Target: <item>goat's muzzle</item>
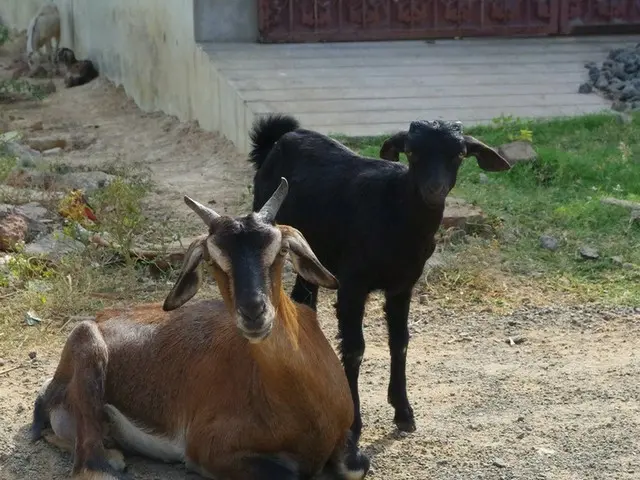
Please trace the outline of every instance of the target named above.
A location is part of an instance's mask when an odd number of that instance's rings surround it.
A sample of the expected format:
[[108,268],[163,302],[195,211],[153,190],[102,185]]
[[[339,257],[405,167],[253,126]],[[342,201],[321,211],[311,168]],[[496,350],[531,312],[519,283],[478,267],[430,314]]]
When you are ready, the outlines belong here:
[[273,325],[273,310],[261,296],[257,296],[244,302],[237,307],[237,325],[242,335],[250,341],[255,343],[264,340],[271,332]]

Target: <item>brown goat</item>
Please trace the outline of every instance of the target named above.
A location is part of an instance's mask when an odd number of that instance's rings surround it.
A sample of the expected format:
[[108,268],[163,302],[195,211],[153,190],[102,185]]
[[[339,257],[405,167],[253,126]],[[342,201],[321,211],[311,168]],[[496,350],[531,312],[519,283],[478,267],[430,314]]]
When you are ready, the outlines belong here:
[[[202,218],[210,231],[189,246],[180,275],[163,304],[146,304],[122,310],[104,310],[97,315],[96,322],[82,322],[71,331],[54,376],[45,382],[34,406],[32,433],[34,441],[43,436],[51,443],[74,452],[73,475],[88,480],[123,478],[124,460],[120,451],[105,449],[105,439],[110,438],[122,449],[167,462],[185,462],[188,468],[208,478],[237,480],[308,479],[319,473],[333,479],[363,479],[368,469],[368,459],[354,448],[348,433],[354,414],[349,388],[340,361],[325,337],[311,308],[292,302],[281,286],[283,262],[289,253],[297,272],[310,282],[335,290],[338,281],[322,266],[299,231],[286,225],[275,225],[274,218],[288,191],[285,178],[261,211],[237,218],[222,216],[185,196],[185,202]],[[223,300],[202,300],[185,305],[198,291],[202,278],[200,264],[204,262],[217,282]]]

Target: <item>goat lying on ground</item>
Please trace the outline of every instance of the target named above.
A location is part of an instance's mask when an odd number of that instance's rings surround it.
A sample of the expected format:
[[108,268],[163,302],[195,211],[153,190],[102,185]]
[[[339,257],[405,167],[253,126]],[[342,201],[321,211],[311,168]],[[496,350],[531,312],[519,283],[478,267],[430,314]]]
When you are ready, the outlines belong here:
[[[363,478],[369,465],[366,456],[356,453],[348,467],[343,460],[354,409],[341,363],[325,337],[311,308],[293,303],[281,288],[281,274],[286,254],[290,255],[298,274],[314,284],[336,289],[338,281],[321,265],[301,234],[291,227],[273,224],[275,216],[288,191],[285,179],[259,212],[236,218],[224,217],[185,196],[185,201],[204,221],[210,233],[191,243],[178,279],[162,306],[154,304],[138,306],[124,311],[103,311],[94,322],[81,322],[70,334],[53,378],[45,383],[35,403],[32,431],[36,440],[50,424],[54,434],[44,434],[50,443],[75,451],[73,473],[87,479],[117,478],[124,465],[121,453],[105,449],[103,417],[107,418],[113,439],[124,449],[168,462],[186,462],[187,467],[206,477],[231,480],[306,479],[324,469],[329,478]],[[201,282],[200,264],[204,262],[217,281],[223,301],[202,300],[179,308],[195,295]]]
[[[401,431],[415,431],[415,419],[406,391],[406,359],[409,336],[407,321],[412,290],[435,246],[434,236],[442,220],[446,197],[455,184],[459,167],[464,157],[475,156],[481,168],[488,171],[508,170],[511,166],[496,151],[472,137],[463,135],[461,123],[416,121],[411,123],[409,129],[390,138],[382,149],[385,156],[391,158],[394,151],[406,153],[410,165],[361,157],[341,144],[317,132],[301,129],[296,119],[290,116],[273,115],[257,119],[251,133],[253,147],[249,158],[257,169],[254,180],[254,209],[264,204],[282,175],[290,180],[290,192],[277,217],[278,222],[293,226],[302,232],[319,259],[340,280],[336,305],[343,363],[353,396],[355,415],[353,427],[354,441],[358,442],[362,427],[358,386],[359,370],[365,348],[362,326],[365,303],[369,293],[375,290],[383,290],[386,296],[385,313],[388,327],[391,362],[388,398],[395,411],[394,421]],[[291,295],[294,301],[316,307],[318,287],[298,275]]]
[[[31,20],[27,30],[27,60],[30,66],[33,54],[39,50],[44,46],[50,62],[54,63],[60,43],[61,31],[61,25],[58,7],[54,3],[50,2],[43,5]],[[52,40],[56,40],[56,47],[53,51]]]
[[65,65],[66,69],[64,80],[66,88],[69,88],[86,84],[98,77],[99,74],[91,60],[84,60],[78,61],[75,56],[74,52],[68,48],[63,48],[59,50],[57,57],[57,61]]

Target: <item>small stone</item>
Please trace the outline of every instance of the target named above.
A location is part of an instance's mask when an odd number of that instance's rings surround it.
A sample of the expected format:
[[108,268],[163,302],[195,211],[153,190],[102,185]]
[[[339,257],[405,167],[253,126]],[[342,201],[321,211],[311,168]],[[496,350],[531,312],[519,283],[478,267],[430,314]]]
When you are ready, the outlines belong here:
[[30,351],[28,355],[31,360],[34,360],[36,358],[37,354],[35,351]]
[[4,359],[0,358],[0,367],[4,366],[6,363],[6,361]]
[[117,178],[113,175],[100,171],[91,171],[89,172],[74,172],[63,175],[59,178],[61,185],[70,189],[77,189],[82,190],[86,193],[100,189],[105,187]]
[[613,256],[612,258],[611,256],[611,261],[615,264],[620,266],[624,264],[624,260],[623,257],[619,256]]
[[584,246],[580,247],[579,252],[582,258],[590,260],[595,260],[599,258],[600,256],[597,250],[594,248],[587,246]]
[[640,96],[640,92],[634,86],[630,84],[626,84],[623,88],[620,93],[620,99],[626,101],[634,98]]
[[435,463],[439,466],[445,466],[449,464],[448,460],[442,459],[443,460],[439,460]]
[[30,125],[29,129],[32,131],[39,131],[43,130],[43,122],[41,121],[37,121]]
[[539,449],[538,447],[538,453],[542,455],[554,455],[555,453],[556,452],[552,449],[544,447],[540,447]]
[[627,110],[627,104],[624,102],[620,100],[615,100],[617,101],[614,101],[611,108],[616,111],[621,112]]
[[29,147],[35,150],[42,152],[56,148],[65,149],[68,143],[66,139],[57,137],[43,137],[41,138],[37,138],[31,139],[27,142],[26,142]]
[[530,142],[526,141],[515,141],[513,142],[502,145],[498,148],[498,152],[511,164],[522,162],[531,162],[537,160],[537,154]]
[[605,75],[600,75],[595,83],[595,87],[601,90],[605,89],[609,86],[609,81]]
[[429,296],[424,294],[419,296],[419,303],[425,305],[423,304],[427,304],[429,301]]
[[479,176],[479,183],[482,184],[488,184],[489,182],[489,178],[486,174],[482,173],[480,173]]
[[629,270],[631,270],[635,269],[635,265],[631,263],[627,262],[626,262],[622,264],[622,268]]
[[5,148],[8,154],[12,156],[16,157],[20,159],[21,163],[24,167],[31,168],[36,166],[36,160],[41,156],[40,152],[22,144],[14,141],[5,143]]
[[554,251],[559,247],[559,243],[557,239],[551,236],[546,235],[542,235],[540,238],[540,245],[542,248]]
[[493,466],[500,468],[506,468],[507,466],[503,459],[497,458],[492,461]]
[[67,254],[81,252],[86,247],[83,243],[64,235],[62,232],[56,231],[39,238],[33,242],[25,245],[25,253],[32,255],[44,255],[53,259],[57,259]]
[[455,228],[465,231],[467,224],[471,224],[476,225],[485,223],[485,215],[481,209],[461,199],[452,197],[447,197],[445,201],[445,210],[441,224],[444,229]]
[[62,149],[58,147],[43,151],[42,154],[43,156],[48,157],[53,156],[57,156],[61,154],[62,153]]
[[588,94],[592,92],[593,88],[591,84],[589,83],[584,83],[579,86],[578,92],[582,94]]
[[618,123],[623,124],[630,124],[633,122],[633,118],[629,114],[621,112],[616,112],[615,116]]
[[25,241],[28,231],[28,223],[22,216],[14,214],[9,214],[0,219],[0,251],[12,251],[18,243]]

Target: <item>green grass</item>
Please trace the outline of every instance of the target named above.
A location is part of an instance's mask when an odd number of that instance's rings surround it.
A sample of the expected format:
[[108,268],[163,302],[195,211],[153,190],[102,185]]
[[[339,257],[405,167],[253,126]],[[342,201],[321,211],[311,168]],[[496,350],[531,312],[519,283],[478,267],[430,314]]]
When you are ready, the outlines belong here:
[[[457,184],[451,195],[463,198],[481,207],[500,226],[497,233],[499,249],[490,248],[491,241],[485,241],[485,253],[493,258],[492,263],[503,272],[524,278],[537,277],[540,282],[558,286],[593,300],[605,300],[640,306],[640,223],[631,224],[629,209],[600,203],[601,197],[612,197],[640,202],[640,115],[635,115],[631,123],[625,123],[611,115],[591,115],[553,121],[525,122],[514,119],[499,119],[494,125],[466,129],[465,133],[470,134],[495,147],[517,137],[522,128],[533,133],[533,145],[539,157],[536,163],[515,165],[511,171],[504,173],[487,173],[489,183],[480,183],[480,170],[473,158],[466,160],[460,171]],[[384,138],[339,138],[351,147],[366,155],[376,157]],[[554,252],[541,248],[539,239],[542,234],[552,235],[560,241],[560,248]],[[600,260],[581,260],[577,250],[585,244],[599,250]],[[619,256],[636,268],[623,268],[610,259]],[[464,246],[458,256],[464,261]],[[476,256],[478,242],[472,242]]]

